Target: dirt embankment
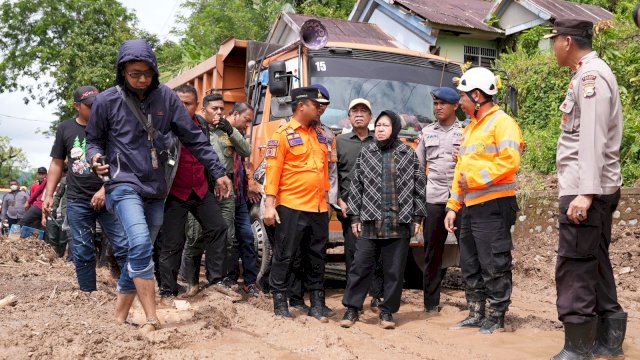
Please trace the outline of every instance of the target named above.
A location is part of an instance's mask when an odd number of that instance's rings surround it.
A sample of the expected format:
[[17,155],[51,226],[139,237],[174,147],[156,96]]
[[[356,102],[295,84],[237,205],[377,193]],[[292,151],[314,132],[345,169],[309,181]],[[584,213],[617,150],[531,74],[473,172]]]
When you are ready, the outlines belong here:
[[[297,312],[294,320],[274,318],[269,296],[248,300],[207,289],[179,310],[171,303],[160,303],[159,314],[164,327],[155,333],[142,334],[135,325],[115,325],[111,319],[115,301],[114,283],[107,269],[98,269],[98,291],[88,294],[78,291],[73,265],[55,257],[43,242],[29,239],[15,240],[0,239],[0,299],[13,293],[19,301],[15,306],[0,307],[0,359],[194,359],[198,358],[225,359],[469,359],[547,359],[562,347],[563,339],[561,324],[556,320],[554,271],[557,236],[552,200],[545,205],[532,199],[522,203],[524,220],[518,222],[515,233],[513,302],[507,317],[507,331],[489,336],[477,335],[474,330],[448,330],[452,325],[466,316],[464,294],[461,290],[445,289],[442,299],[443,308],[440,315],[429,317],[422,311],[422,293],[417,290],[405,290],[401,310],[396,316],[399,326],[395,331],[385,331],[377,326],[377,316],[370,311],[367,302],[360,322],[350,329],[341,329],[337,323],[342,315],[341,289],[329,289],[327,302],[338,314],[323,324]],[[636,271],[640,268],[640,228],[629,224],[636,209],[625,212],[632,202],[628,196],[621,205],[621,215],[614,227],[614,241],[611,251],[621,303],[631,316],[624,349],[628,359],[640,359],[640,296],[637,290],[640,284]],[[142,323],[144,314],[136,302],[130,317],[132,323]],[[452,268],[446,282],[454,284],[459,282],[459,272]]]

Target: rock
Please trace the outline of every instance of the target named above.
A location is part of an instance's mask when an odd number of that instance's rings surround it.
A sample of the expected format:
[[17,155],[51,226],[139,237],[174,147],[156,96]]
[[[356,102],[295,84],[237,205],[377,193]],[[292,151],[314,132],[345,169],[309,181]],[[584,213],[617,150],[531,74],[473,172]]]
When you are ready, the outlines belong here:
[[535,227],[535,231],[539,233],[542,231],[542,226],[539,225]]
[[630,267],[624,267],[619,270],[619,274],[625,274],[630,273],[634,271],[634,269]]
[[548,226],[546,229],[546,233],[551,233],[553,232],[553,228],[552,226]]
[[547,221],[547,223],[552,224],[556,221],[554,218],[549,218]]
[[620,226],[625,226],[627,225],[626,221],[622,220],[617,224]]
[[524,222],[527,218],[527,216],[525,215],[521,215],[520,217],[519,215],[519,220],[520,222]]
[[638,219],[631,219],[633,220],[629,220],[628,223],[629,225],[634,226],[638,224]]
[[537,254],[534,258],[535,263],[536,262],[539,262],[546,261],[545,257],[538,255]]
[[174,305],[177,310],[187,310],[191,307],[188,301],[184,300],[174,300]]
[[538,215],[538,216],[542,214],[543,210],[541,208],[537,208],[539,209],[536,209],[536,215]]
[[625,209],[625,213],[628,214],[632,212],[632,209],[629,207]]
[[615,212],[614,210],[613,217],[613,218],[617,219],[620,218],[620,211],[616,210]]
[[532,228],[528,230],[530,231],[529,232],[532,234],[534,233],[534,229]]

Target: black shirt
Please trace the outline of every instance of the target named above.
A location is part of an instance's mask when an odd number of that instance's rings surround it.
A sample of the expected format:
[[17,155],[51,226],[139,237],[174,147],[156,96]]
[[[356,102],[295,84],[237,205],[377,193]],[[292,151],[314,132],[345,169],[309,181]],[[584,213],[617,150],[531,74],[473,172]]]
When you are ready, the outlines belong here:
[[368,136],[362,141],[355,132],[338,135],[336,139],[336,145],[338,161],[337,163],[339,190],[339,196],[343,201],[347,201],[352,178],[353,176],[352,171],[355,165],[357,159],[363,146],[374,141],[373,132],[370,131]]
[[67,194],[67,199],[91,199],[96,192],[102,187],[103,183],[99,178],[92,170],[90,165],[85,157],[86,153],[85,127],[77,123],[74,118],[61,123],[58,127],[50,156],[55,159],[63,160],[68,157]]

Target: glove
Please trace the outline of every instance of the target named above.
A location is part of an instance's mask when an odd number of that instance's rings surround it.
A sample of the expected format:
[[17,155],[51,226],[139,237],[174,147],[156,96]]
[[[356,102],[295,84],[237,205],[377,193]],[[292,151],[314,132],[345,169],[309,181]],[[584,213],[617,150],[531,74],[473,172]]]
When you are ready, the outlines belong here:
[[227,133],[227,135],[231,136],[233,132],[233,128],[230,123],[229,121],[224,118],[220,118],[218,125],[217,124],[218,129],[222,130],[223,132]]

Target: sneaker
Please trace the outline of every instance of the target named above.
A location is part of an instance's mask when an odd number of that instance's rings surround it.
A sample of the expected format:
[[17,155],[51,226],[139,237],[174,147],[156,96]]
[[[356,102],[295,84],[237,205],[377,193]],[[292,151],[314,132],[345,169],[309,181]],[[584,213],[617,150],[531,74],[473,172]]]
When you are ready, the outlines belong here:
[[232,289],[237,286],[237,281],[229,277],[226,277],[222,279],[222,281],[227,288]]
[[359,310],[354,307],[347,307],[347,309],[341,321],[340,322],[340,326],[344,328],[349,328],[354,325],[357,320],[358,322],[359,316]]
[[388,312],[381,312],[379,316],[380,320],[380,324],[383,329],[395,329],[396,323],[392,316],[392,314]]
[[246,292],[249,297],[253,297],[258,298],[259,296],[259,291],[256,286],[255,284],[249,284],[251,285],[244,286],[243,290]]
[[377,314],[380,312],[379,306],[382,301],[380,298],[375,298],[375,297],[371,299],[370,307],[371,311]]

